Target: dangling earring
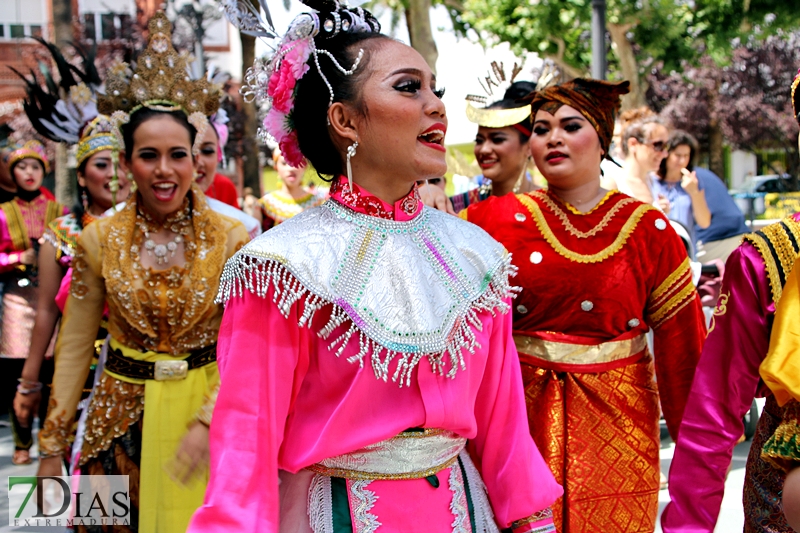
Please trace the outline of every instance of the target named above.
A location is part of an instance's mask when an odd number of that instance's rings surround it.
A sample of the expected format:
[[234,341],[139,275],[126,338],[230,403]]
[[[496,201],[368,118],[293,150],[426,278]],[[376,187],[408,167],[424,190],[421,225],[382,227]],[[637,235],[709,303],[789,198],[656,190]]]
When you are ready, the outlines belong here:
[[526,181],[528,166],[529,158],[526,158],[525,162],[522,169],[521,173],[516,182],[513,189],[513,193],[515,194],[519,193],[523,185]]
[[89,205],[88,198],[86,191],[87,190],[82,190],[81,195],[82,207],[83,205],[84,212],[88,212]]
[[126,178],[129,182],[133,183],[134,179],[133,175],[131,171],[128,171],[126,174]]
[[351,193],[353,190],[353,184],[351,164],[351,157],[355,156],[358,145],[358,141],[355,141],[352,145],[348,147],[347,151],[346,160],[346,167],[349,186]]

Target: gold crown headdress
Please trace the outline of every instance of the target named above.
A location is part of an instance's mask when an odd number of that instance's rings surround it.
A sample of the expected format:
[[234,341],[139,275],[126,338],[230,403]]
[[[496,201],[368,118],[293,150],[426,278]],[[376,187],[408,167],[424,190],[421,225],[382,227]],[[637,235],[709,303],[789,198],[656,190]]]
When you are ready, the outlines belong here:
[[111,121],[121,147],[125,145],[119,128],[130,120],[130,116],[142,107],[164,112],[183,111],[197,131],[195,142],[192,148],[193,155],[197,155],[204,134],[209,125],[207,117],[215,113],[219,106],[220,89],[205,78],[191,79],[189,66],[190,56],[185,53],[180,54],[174,49],[171,39],[171,24],[163,12],[157,12],[149,22],[149,35],[147,48],[140,54],[133,69],[127,63],[119,62],[108,70],[105,94],[99,97],[98,106],[99,112],[111,115]]
[[[506,75],[504,64],[493,61],[489,72],[478,80],[487,96],[470,94],[466,96],[467,104],[466,114],[469,121],[483,127],[498,128],[512,126],[526,120],[530,115],[530,105],[522,104],[518,107],[507,109],[485,109],[490,102],[489,98],[500,100],[505,90],[513,84],[516,78],[522,71],[522,64],[515,62],[509,76]],[[473,103],[480,104],[485,107],[476,107]],[[495,90],[499,93],[500,97],[495,97]]]
[[10,151],[5,156],[5,161],[9,168],[13,167],[15,164],[24,159],[35,159],[41,162],[45,174],[49,172],[49,163],[44,145],[37,140],[30,140],[22,144],[17,144],[12,146]]

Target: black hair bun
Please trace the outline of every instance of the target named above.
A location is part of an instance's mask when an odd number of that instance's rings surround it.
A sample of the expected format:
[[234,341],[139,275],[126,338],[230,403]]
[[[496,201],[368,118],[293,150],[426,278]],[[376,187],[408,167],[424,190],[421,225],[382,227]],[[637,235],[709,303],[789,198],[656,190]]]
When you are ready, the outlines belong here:
[[503,100],[520,100],[536,90],[536,84],[528,81],[518,81],[511,84],[506,90],[503,96]]

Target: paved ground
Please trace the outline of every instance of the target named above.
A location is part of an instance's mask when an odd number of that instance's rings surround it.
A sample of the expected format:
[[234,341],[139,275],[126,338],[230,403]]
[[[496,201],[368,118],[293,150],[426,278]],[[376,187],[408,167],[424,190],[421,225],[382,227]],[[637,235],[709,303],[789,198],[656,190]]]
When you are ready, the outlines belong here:
[[[8,511],[7,480],[9,475],[35,475],[36,468],[35,464],[30,466],[16,466],[11,463],[11,457],[13,450],[13,443],[10,429],[4,420],[0,418],[0,533],[18,532],[35,533],[63,533],[64,529],[54,528],[15,528],[7,526],[8,522]],[[744,442],[734,449],[733,467],[726,484],[726,495],[723,501],[720,519],[716,531],[720,533],[731,533],[742,531],[743,523],[743,515],[741,499],[745,463],[750,446],[750,442]],[[674,443],[667,437],[662,440],[661,459],[662,468],[667,472],[674,450]],[[661,510],[669,500],[668,491],[664,490],[660,494],[659,500]],[[657,525],[656,532],[661,533],[661,529]]]

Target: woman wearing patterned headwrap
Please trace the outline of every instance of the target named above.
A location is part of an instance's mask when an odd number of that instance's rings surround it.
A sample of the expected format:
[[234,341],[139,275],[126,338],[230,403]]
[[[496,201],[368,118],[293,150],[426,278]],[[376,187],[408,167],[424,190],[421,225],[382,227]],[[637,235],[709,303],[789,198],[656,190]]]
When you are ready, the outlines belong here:
[[[514,282],[522,288],[514,303],[514,337],[522,366],[531,434],[566,493],[553,510],[560,532],[652,532],[658,511],[659,469],[658,391],[670,432],[676,438],[705,331],[700,301],[692,284],[688,258],[680,240],[660,211],[616,191],[606,191],[600,187],[600,161],[607,156],[621,94],[628,93],[628,84],[579,79],[532,94],[533,130],[530,145],[534,161],[548,182],[548,190],[489,199],[467,209],[467,219],[485,229],[508,249],[519,272]],[[660,391],[653,382],[653,362],[644,336],[651,327],[655,332],[655,365]]]
[[[44,197],[40,189],[48,164],[43,145],[37,141],[30,141],[9,151],[6,160],[12,177],[17,187],[17,198],[0,205],[0,265],[4,286],[2,301],[2,332],[0,336],[0,356],[3,366],[3,393],[9,406],[15,443],[15,451],[11,461],[17,464],[27,464],[31,462],[29,452],[32,445],[31,425],[33,413],[26,419],[17,419],[12,408],[13,391],[18,390],[17,381],[21,390],[42,390],[39,381],[28,382],[20,377],[31,343],[38,303],[39,283],[37,266],[39,247],[38,242],[48,224],[58,217],[64,215],[66,210],[63,206]],[[52,331],[43,340],[47,356],[53,357]],[[52,362],[49,366],[52,372]]]
[[[800,212],[746,236],[743,242],[728,258],[720,294],[689,398],[692,408],[684,417],[670,470],[670,501],[662,515],[661,524],[665,533],[714,533],[734,446],[742,434],[742,418],[750,408],[754,397],[765,397],[766,401],[751,445],[746,467],[743,497],[746,533],[794,533],[783,512],[781,495],[786,472],[797,456],[795,436],[800,409],[795,401],[782,405],[789,397],[779,375],[781,357],[765,363],[772,338],[777,344],[771,349],[778,350],[792,345],[791,337],[781,331],[798,317],[790,314],[796,306],[796,260],[800,253]],[[791,88],[795,116],[800,124],[800,75]],[[761,363],[764,381],[777,391],[774,395],[758,378]],[[785,313],[779,321],[776,308],[786,306]]]

